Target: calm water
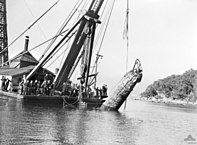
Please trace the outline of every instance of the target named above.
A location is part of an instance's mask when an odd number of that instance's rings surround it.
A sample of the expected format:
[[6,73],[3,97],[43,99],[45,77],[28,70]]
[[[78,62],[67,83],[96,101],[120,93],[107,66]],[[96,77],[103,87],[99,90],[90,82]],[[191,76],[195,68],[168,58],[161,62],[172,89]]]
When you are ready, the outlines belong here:
[[68,145],[74,145],[76,144],[83,145],[125,145],[178,145],[197,144],[197,141],[183,141],[189,135],[190,135],[197,140],[197,109],[176,107],[170,106],[151,104],[151,103],[136,101],[128,101],[126,111],[120,110],[120,112],[110,112],[94,110],[75,109],[71,109],[59,107],[50,107],[39,105],[24,104],[20,101],[1,97],[0,100],[0,144],[5,145],[13,144],[16,145],[30,144],[37,145],[59,145],[63,144]]

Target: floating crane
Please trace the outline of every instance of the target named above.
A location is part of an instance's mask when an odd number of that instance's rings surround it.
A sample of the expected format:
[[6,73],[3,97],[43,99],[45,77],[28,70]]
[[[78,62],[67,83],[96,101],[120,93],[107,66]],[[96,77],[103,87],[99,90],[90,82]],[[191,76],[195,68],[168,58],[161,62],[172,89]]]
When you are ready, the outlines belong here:
[[[42,60],[27,77],[27,79],[30,79],[33,74],[44,64],[47,62],[50,57],[57,49],[63,42],[67,41],[71,33],[73,33],[77,26],[77,31],[74,39],[72,43],[71,47],[65,60],[63,64],[57,74],[54,80],[54,90],[58,90],[61,91],[63,83],[67,81],[68,81],[76,66],[75,63],[79,61],[77,58],[82,58],[78,56],[80,56],[84,54],[86,58],[83,64],[83,71],[82,71],[80,79],[84,80],[81,85],[83,85],[85,89],[84,88],[87,99],[89,94],[88,89],[88,81],[90,76],[90,66],[92,57],[92,53],[94,44],[95,33],[96,29],[96,25],[101,23],[99,19],[99,17],[98,13],[104,1],[105,0],[92,0],[92,3],[90,5],[88,10],[84,16],[77,22],[75,24],[59,42],[49,54],[44,58]],[[134,68],[125,75],[121,81],[122,82],[118,85],[116,90],[109,96],[101,107],[102,109],[109,110],[118,110],[120,107],[124,102],[137,83],[141,81],[142,76],[142,72],[141,65],[140,61],[137,59],[135,63]],[[87,48],[82,51],[81,50],[86,43]]]
[[[89,89],[90,85],[90,77],[98,75],[97,69],[97,65],[96,68],[96,74],[90,74],[90,70],[93,50],[94,45],[95,35],[97,24],[101,24],[99,12],[105,0],[92,0],[88,10],[67,32],[63,37],[45,57],[43,57],[36,67],[29,73],[24,81],[31,80],[34,75],[40,68],[44,66],[63,44],[69,41],[71,37],[74,37],[69,51],[53,82],[53,88],[50,94],[41,94],[37,95],[35,94],[31,94],[23,95],[22,97],[27,100],[36,99],[42,99],[47,100],[52,99],[64,100],[62,101],[69,100],[75,100],[72,102],[77,103],[81,101],[86,103],[91,102],[96,102],[96,106],[100,105],[102,110],[118,110],[125,101],[128,96],[135,86],[135,85],[141,81],[142,75],[142,70],[140,61],[137,59],[132,70],[126,73],[126,74],[121,81],[116,87],[115,91],[108,96],[104,95],[89,97],[90,93]],[[80,93],[74,97],[70,95],[62,93],[62,87],[65,82],[69,82],[69,80],[75,70],[76,66],[81,58],[82,62],[81,68],[81,76],[79,76],[80,82]],[[98,60],[101,55],[97,54],[96,64]],[[5,4],[5,0],[0,0],[1,4]],[[111,16],[112,9],[111,7],[109,16]],[[3,51],[2,55],[4,55],[6,51]],[[107,24],[108,25],[109,20],[108,18]],[[104,99],[102,98],[106,98],[106,102]],[[95,79],[96,84],[97,79]],[[107,27],[106,26],[105,31]]]

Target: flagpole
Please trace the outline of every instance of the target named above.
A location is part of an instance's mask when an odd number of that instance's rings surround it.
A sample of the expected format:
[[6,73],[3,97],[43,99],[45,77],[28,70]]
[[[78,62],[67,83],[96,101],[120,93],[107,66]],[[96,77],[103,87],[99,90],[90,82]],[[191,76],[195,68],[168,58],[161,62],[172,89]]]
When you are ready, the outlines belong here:
[[[127,49],[126,52],[127,50],[126,55],[126,74],[128,70],[128,60],[129,46],[129,0],[127,0],[127,4],[126,17],[126,36],[127,46],[126,47]],[[125,111],[127,103],[127,98],[125,101],[124,108]]]
[[129,44],[129,0],[127,0],[127,4],[126,17],[126,32],[127,30],[126,34],[127,46],[126,45],[127,49],[126,56],[127,54],[126,59],[126,73],[128,70],[128,58]]

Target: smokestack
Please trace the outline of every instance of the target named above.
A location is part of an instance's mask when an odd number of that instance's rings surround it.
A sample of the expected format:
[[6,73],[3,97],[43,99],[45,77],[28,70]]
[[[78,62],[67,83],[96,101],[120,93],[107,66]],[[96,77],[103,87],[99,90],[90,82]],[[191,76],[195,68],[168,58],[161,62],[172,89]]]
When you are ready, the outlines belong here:
[[25,41],[24,51],[28,51],[29,40],[29,36],[26,36]]

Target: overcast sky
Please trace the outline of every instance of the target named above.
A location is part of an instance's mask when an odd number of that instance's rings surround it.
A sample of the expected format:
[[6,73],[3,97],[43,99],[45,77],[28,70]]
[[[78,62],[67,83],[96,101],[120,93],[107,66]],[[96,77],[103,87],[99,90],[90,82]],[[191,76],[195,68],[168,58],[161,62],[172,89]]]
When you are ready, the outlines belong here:
[[[168,76],[174,74],[181,74],[187,70],[197,68],[197,18],[197,0],[130,0],[129,38],[130,47],[129,48],[129,67],[131,69],[136,58],[140,58],[143,69],[143,78],[141,83],[136,86],[134,93],[139,93],[145,90],[146,87],[154,81]],[[101,53],[104,57],[99,64],[99,85],[104,84],[108,84],[109,88],[112,88],[121,78],[125,74],[126,68],[126,43],[122,38],[125,17],[126,5],[126,0],[116,0],[115,6],[103,46]],[[23,31],[37,18],[55,2],[55,0],[7,0],[8,37],[10,42],[15,38]],[[25,35],[30,35],[30,48],[31,48],[51,37],[54,36],[59,27],[67,16],[77,0],[69,1],[71,0],[60,0],[57,6],[46,15],[40,22]],[[9,54],[11,58],[18,53],[23,50],[24,42],[24,36],[9,49]],[[43,51],[46,45],[31,53],[37,58]]]

